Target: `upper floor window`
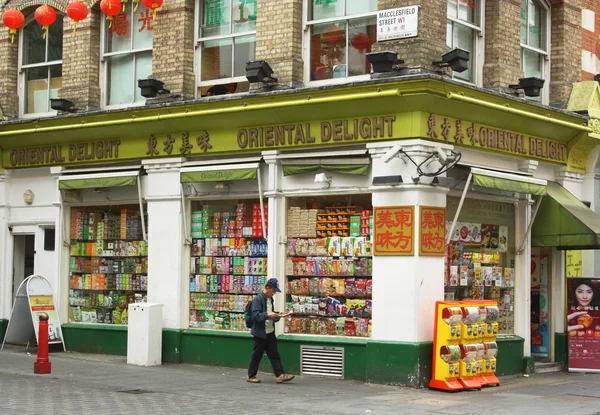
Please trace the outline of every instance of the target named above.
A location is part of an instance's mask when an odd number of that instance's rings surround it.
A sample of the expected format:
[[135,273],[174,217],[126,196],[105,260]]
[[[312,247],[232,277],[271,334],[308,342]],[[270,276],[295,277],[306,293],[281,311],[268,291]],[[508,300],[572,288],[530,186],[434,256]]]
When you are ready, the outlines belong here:
[[247,91],[248,85],[245,68],[247,62],[255,60],[256,42],[256,26],[257,0],[199,0],[199,6],[197,46],[198,53],[197,82],[199,88],[198,95],[202,96]]
[[[549,77],[548,50],[549,50],[547,33],[548,23],[548,11],[545,5],[539,1],[535,0],[522,0],[521,3],[521,69],[524,73],[524,77],[536,77],[546,80],[546,87],[542,89],[542,102],[547,102]],[[529,99],[540,100],[540,96]]]
[[480,4],[480,0],[448,0],[447,5],[447,34],[446,38],[447,46],[451,49],[459,48],[470,52],[469,68],[462,72],[453,72],[453,77],[472,83],[479,83],[477,78],[478,74],[477,68],[480,60],[478,55],[482,49],[479,44],[481,39],[482,31]]
[[62,86],[63,25],[63,16],[57,13],[57,20],[48,28],[46,38],[42,37],[43,33],[42,26],[32,19],[24,26],[21,42],[20,69],[20,95],[21,111],[22,115],[52,113],[49,98],[56,98],[59,90]]
[[377,41],[377,0],[309,0],[307,20],[309,41],[309,81],[319,81],[337,78],[343,78],[369,74],[372,70],[365,54],[371,52],[371,46]]
[[109,29],[109,21],[105,20],[102,33],[103,37],[102,47],[103,77],[102,84],[104,106],[127,105],[145,102],[145,98],[141,96],[140,90],[137,85],[137,80],[146,78],[152,74],[152,53],[154,24],[151,11],[141,5],[136,12],[133,7],[127,7],[126,11],[114,16],[112,24]]

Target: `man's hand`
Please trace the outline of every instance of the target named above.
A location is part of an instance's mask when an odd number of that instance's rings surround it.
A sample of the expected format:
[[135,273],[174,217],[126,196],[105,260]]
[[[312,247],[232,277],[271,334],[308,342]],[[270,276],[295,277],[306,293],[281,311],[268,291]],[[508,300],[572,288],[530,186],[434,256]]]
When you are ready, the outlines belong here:
[[267,315],[269,319],[274,319],[279,317],[280,316],[276,313],[272,312],[271,313],[267,313],[269,314]]

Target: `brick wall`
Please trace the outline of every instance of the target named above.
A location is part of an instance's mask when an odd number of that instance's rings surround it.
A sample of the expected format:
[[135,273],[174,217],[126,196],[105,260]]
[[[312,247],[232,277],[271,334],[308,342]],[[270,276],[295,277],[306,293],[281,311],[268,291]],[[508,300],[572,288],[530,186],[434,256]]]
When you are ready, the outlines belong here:
[[194,22],[195,0],[172,0],[164,3],[162,7],[158,10],[156,20],[154,21],[152,73],[154,77],[164,82],[166,88],[173,94],[177,94],[187,99],[194,98],[195,94],[194,53]]
[[520,68],[520,0],[486,0],[485,5],[485,61],[483,69],[483,86],[487,88],[505,88],[510,84],[516,84],[522,76],[522,72]]
[[551,72],[550,93],[550,104],[559,107],[566,107],[573,84],[581,79],[581,63],[582,37],[581,22],[582,18],[581,1],[573,0],[560,1],[554,0],[552,4],[551,13]]
[[302,0],[258,0],[257,7],[256,38],[256,60],[266,60],[274,71],[274,75],[278,80],[280,85],[297,87],[302,85],[304,63],[302,57],[302,25],[303,15]]
[[432,64],[433,61],[439,61],[442,54],[448,50],[446,43],[447,0],[379,0],[377,9],[381,10],[416,5],[420,6],[418,19],[418,37],[401,40],[397,40],[381,42],[374,45],[373,51],[390,50],[394,51],[398,53],[398,58],[404,60],[406,65],[410,67],[419,67],[433,69],[437,69]]
[[0,20],[0,106],[5,117],[14,118],[18,117],[18,106],[19,102],[17,85],[18,79],[17,67],[18,65],[18,49],[20,30],[15,36],[14,43],[11,43],[11,37],[8,28],[5,27]]
[[599,61],[600,53],[600,2],[592,0],[584,0],[581,2],[582,10],[582,25],[581,29],[582,51],[581,58],[582,62],[581,69],[581,81],[593,80],[595,74],[600,72],[600,65]]
[[100,67],[99,63],[100,45],[100,26],[105,16],[95,6],[90,12],[86,18],[77,24],[75,33],[73,30],[73,22],[68,18],[64,18],[63,49],[63,80],[62,87],[58,93],[59,97],[71,100],[78,110],[84,110],[100,108],[100,94],[99,75]]

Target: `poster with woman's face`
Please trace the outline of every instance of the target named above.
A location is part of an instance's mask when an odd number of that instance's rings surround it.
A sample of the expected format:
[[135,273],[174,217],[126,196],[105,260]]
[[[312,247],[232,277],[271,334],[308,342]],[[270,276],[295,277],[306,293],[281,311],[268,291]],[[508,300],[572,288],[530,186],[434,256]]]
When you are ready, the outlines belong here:
[[600,279],[580,278],[567,278],[567,330],[569,338],[568,345],[568,364],[570,370],[600,370]]

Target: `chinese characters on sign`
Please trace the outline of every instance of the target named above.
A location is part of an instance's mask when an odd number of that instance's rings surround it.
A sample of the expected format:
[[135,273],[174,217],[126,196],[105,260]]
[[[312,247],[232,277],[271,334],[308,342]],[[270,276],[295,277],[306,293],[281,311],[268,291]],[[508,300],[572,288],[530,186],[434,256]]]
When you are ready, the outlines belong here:
[[408,256],[414,254],[414,206],[404,206],[400,207],[374,207],[374,255],[383,255]]
[[388,40],[412,37],[416,37],[418,33],[418,6],[412,6],[378,11],[377,32],[377,42]]
[[442,207],[438,207],[420,206],[419,237],[419,255],[424,256],[444,256],[445,252],[445,239],[444,241],[445,232],[446,210]]
[[509,131],[481,125],[458,119],[430,114],[427,120],[427,138],[446,141],[456,144],[469,146],[498,151],[522,156],[547,160],[559,163],[567,163],[567,148],[565,144],[537,137],[529,136]]
[[[124,13],[120,13],[113,18],[113,23],[109,30],[110,37],[116,34],[118,36],[127,36],[129,28],[128,14]],[[145,30],[150,31],[154,30],[152,19],[152,13],[147,9],[140,11],[140,17],[136,20],[140,23],[137,32],[141,32]],[[133,18],[135,19],[135,15]]]
[[[195,145],[190,142],[189,132],[186,132],[181,135],[180,141],[181,145],[177,147],[180,155],[190,155]],[[210,138],[208,132],[204,131],[199,135],[195,139],[196,144],[203,153],[213,148],[210,142]],[[153,135],[151,135],[147,141],[147,150],[145,154],[148,156],[159,156],[161,153],[157,147],[159,144],[159,140]],[[167,135],[166,139],[162,143],[162,153],[170,156],[175,148],[174,145],[176,141],[171,135]]]

